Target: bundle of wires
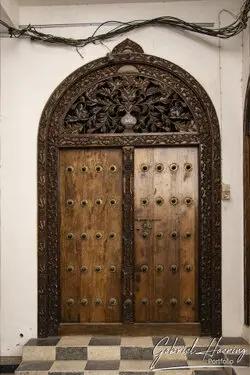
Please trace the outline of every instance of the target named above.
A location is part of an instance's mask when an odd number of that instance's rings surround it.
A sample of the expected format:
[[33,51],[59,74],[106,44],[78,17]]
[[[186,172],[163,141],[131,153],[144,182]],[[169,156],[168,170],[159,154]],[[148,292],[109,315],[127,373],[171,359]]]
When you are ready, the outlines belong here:
[[[246,0],[242,6],[240,12],[233,23],[225,27],[214,29],[212,29],[200,26],[194,23],[189,23],[179,18],[168,16],[163,16],[147,20],[134,20],[129,22],[109,21],[102,23],[91,36],[81,39],[61,37],[39,31],[31,25],[21,29],[16,28],[9,25],[1,19],[0,24],[6,27],[10,37],[21,38],[29,38],[30,40],[53,44],[59,44],[78,48],[80,47],[84,47],[89,44],[101,42],[107,40],[134,30],[143,28],[149,26],[174,27],[180,29],[223,39],[227,39],[237,35],[243,31],[247,26],[249,17],[250,5],[250,0]],[[101,32],[102,27],[112,25],[117,25],[107,32]]]

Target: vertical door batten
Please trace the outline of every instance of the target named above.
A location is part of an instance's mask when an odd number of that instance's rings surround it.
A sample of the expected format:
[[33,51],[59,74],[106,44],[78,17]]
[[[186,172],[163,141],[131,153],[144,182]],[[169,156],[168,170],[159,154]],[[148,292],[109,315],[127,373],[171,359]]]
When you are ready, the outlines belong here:
[[123,277],[123,289],[122,294],[123,302],[122,306],[123,306],[122,314],[124,323],[133,323],[134,319],[134,295],[133,288],[134,266],[134,230],[133,226],[134,212],[133,204],[134,205],[134,147],[123,147],[123,267],[122,273]]

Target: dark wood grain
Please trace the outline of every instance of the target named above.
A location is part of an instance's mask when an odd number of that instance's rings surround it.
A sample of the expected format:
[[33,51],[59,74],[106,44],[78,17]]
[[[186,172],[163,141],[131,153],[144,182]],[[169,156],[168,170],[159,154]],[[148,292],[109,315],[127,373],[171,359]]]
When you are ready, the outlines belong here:
[[186,323],[152,324],[107,324],[66,324],[60,324],[59,329],[59,334],[63,336],[64,335],[83,335],[88,334],[92,335],[96,334],[101,335],[118,335],[141,336],[157,336],[178,335],[201,336],[201,328],[199,323]]

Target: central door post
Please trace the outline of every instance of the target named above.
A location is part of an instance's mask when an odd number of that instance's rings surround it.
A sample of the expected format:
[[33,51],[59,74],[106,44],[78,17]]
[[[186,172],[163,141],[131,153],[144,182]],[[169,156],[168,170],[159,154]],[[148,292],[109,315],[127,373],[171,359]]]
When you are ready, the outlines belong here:
[[133,280],[134,276],[134,224],[133,226],[134,218],[134,147],[123,147],[123,222],[123,255],[122,260],[123,264],[122,269],[122,319],[123,323],[134,323],[134,292],[133,288],[134,284]]

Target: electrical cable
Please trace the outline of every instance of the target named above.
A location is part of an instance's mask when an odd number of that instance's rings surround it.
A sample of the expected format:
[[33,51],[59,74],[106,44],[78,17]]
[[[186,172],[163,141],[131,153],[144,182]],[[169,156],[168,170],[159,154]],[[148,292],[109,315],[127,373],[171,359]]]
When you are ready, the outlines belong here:
[[[32,41],[36,41],[53,44],[64,45],[79,48],[85,47],[87,45],[92,43],[97,44],[98,42],[102,43],[104,41],[129,32],[133,30],[144,28],[148,26],[174,27],[180,29],[222,39],[227,39],[237,35],[247,28],[250,9],[250,0],[246,0],[242,6],[240,12],[236,17],[235,21],[225,27],[213,29],[211,29],[192,23],[187,22],[179,18],[168,16],[163,16],[147,20],[135,20],[127,22],[115,21],[107,21],[98,26],[91,36],[81,39],[62,37],[39,31],[31,25],[20,29],[11,26],[4,21],[0,19],[0,24],[7,28],[9,36],[12,38],[28,38]],[[101,31],[102,27],[111,24],[116,26],[109,31],[98,34],[98,31]]]

